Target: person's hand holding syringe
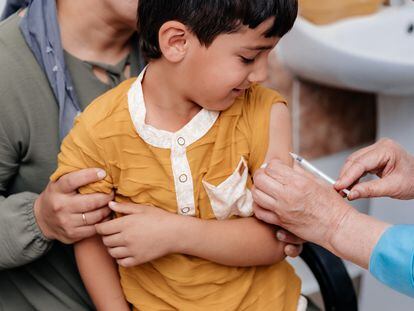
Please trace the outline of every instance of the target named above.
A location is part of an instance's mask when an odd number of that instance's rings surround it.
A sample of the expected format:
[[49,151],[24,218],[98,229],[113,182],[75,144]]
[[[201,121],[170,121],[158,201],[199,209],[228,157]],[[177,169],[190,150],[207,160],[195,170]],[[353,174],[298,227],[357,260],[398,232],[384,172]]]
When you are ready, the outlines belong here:
[[[321,171],[306,160],[302,157],[294,153],[290,153],[290,154],[294,160],[295,161],[303,168],[307,171],[318,177],[322,179],[333,186],[334,184],[335,186],[336,181]],[[350,191],[346,189],[341,190],[341,192],[345,194],[345,197],[349,195]],[[262,164],[262,168],[266,168],[267,164],[268,163]]]

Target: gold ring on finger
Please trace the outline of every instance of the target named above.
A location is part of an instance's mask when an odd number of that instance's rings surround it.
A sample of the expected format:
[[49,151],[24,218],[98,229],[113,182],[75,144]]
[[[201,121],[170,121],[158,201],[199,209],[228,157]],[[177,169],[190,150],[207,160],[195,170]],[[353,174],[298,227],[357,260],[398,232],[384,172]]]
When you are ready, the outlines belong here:
[[85,213],[82,213],[82,219],[85,226],[87,226],[88,225]]

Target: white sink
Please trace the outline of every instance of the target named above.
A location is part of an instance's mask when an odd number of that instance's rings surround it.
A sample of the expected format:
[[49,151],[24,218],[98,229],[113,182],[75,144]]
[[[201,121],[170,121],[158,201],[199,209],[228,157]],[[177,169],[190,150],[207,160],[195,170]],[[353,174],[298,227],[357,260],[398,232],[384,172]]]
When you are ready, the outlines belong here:
[[299,17],[291,32],[283,38],[279,46],[279,55],[282,61],[292,72],[300,77],[313,81],[333,86],[390,95],[414,95],[414,5],[409,4],[399,7],[388,7],[375,14],[364,17],[351,18],[325,26],[317,26]]

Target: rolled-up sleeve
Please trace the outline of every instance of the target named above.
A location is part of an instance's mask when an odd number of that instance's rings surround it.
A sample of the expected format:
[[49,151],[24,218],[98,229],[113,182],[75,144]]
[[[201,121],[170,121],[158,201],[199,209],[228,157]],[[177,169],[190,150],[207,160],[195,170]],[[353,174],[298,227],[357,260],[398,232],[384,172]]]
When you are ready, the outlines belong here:
[[370,259],[369,269],[372,275],[381,282],[398,291],[414,298],[414,277],[413,273],[414,248],[414,225],[395,225],[386,230],[375,247]]

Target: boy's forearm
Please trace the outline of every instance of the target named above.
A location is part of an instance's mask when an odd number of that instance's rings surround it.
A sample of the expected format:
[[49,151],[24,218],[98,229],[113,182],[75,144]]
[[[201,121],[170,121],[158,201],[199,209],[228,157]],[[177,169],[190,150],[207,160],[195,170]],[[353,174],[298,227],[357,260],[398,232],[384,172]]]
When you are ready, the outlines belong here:
[[179,243],[177,252],[199,257],[221,264],[231,266],[245,266],[268,265],[281,261],[285,258],[283,249],[285,244],[276,240],[273,227],[265,224],[253,217],[228,220],[205,220],[189,217],[185,217],[179,231]]
[[109,310],[129,311],[130,309],[125,299],[120,283],[117,267],[114,261],[109,255],[99,236],[94,236],[94,237],[87,239],[75,244],[75,253],[78,266],[82,279],[95,305],[96,309],[100,311]]

